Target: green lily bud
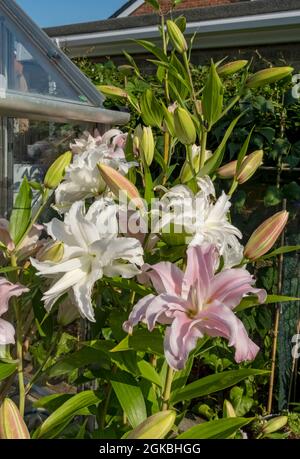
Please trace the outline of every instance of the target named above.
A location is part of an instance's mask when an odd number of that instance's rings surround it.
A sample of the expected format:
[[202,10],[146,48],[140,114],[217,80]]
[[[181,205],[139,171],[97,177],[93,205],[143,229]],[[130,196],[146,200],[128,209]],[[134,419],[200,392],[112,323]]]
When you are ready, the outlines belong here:
[[271,419],[268,421],[267,421],[262,430],[263,435],[268,435],[282,429],[287,423],[288,421],[288,417],[286,416],[278,416],[278,417]]
[[244,252],[244,257],[250,260],[255,260],[261,257],[269,251],[275,243],[278,238],[284,229],[287,223],[289,214],[287,211],[280,211],[269,218],[258,227],[252,234],[248,242],[245,247]]
[[141,125],[138,125],[135,129],[133,133],[133,149],[134,153],[138,155],[140,152],[141,147],[140,145],[141,139],[143,132]]
[[130,432],[126,439],[163,439],[169,433],[173,426],[176,418],[176,412],[171,410],[165,410],[157,413],[151,416],[144,421],[138,426]]
[[[188,157],[187,159],[183,165],[183,166],[180,173],[180,179],[181,183],[186,183],[192,179],[193,177],[193,172],[190,166],[189,159]],[[193,170],[197,175],[200,169],[200,163],[201,147],[193,144],[192,149],[192,162]],[[205,153],[205,159],[204,157],[205,163],[212,155],[212,154],[211,150],[206,150]]]
[[61,261],[64,255],[64,244],[61,242],[55,242],[46,245],[39,251],[37,255],[37,259],[42,262],[47,261],[58,263]]
[[17,439],[30,439],[30,435],[26,425],[17,407],[14,402],[10,398],[5,398],[0,408],[0,439],[14,440]]
[[49,189],[54,189],[60,184],[63,179],[66,169],[69,165],[72,159],[72,153],[69,151],[58,157],[50,167],[47,172],[44,179],[44,186]]
[[196,139],[196,130],[194,124],[190,115],[188,111],[181,107],[178,107],[175,111],[174,115],[174,119],[176,136],[180,142],[186,145],[191,145],[195,143]]
[[141,137],[140,146],[143,155],[146,162],[149,167],[153,161],[155,145],[154,140],[154,139],[151,127],[143,127],[143,132]]
[[226,399],[224,400],[223,409],[224,417],[229,418],[231,418],[236,417],[236,413],[231,402]]
[[98,90],[105,95],[111,96],[114,97],[119,97],[126,98],[128,97],[128,93],[124,90],[121,88],[110,85],[99,85],[101,86],[97,86]]
[[98,168],[100,172],[102,177],[106,184],[115,195],[117,198],[120,192],[124,192],[129,200],[134,202],[137,208],[141,209],[145,207],[142,199],[135,185],[117,171],[109,166],[99,163]]
[[235,61],[229,62],[217,68],[217,73],[221,76],[227,76],[235,73],[239,71],[243,68],[248,64],[248,60],[237,60]]
[[286,77],[292,73],[294,69],[291,67],[285,66],[287,67],[274,67],[262,70],[257,72],[253,75],[247,80],[246,85],[249,88],[257,88],[265,85],[271,83],[275,82],[282,79]]
[[184,36],[180,29],[176,24],[174,21],[168,20],[167,21],[167,30],[171,41],[175,49],[181,54],[182,54],[188,50],[188,46]]
[[176,136],[175,126],[174,115],[173,111],[172,111],[163,104],[162,103],[162,107],[164,115],[164,124],[166,129],[169,133],[171,136],[175,138]]
[[141,111],[141,115],[143,120],[146,125],[154,127],[155,126],[160,128],[162,123],[163,114],[161,106],[154,95],[151,89],[147,89],[143,94],[140,101]]
[[236,179],[239,184],[242,184],[249,180],[254,174],[258,168],[263,162],[263,154],[264,154],[263,150],[257,150],[246,157],[242,163],[239,169],[236,173]]

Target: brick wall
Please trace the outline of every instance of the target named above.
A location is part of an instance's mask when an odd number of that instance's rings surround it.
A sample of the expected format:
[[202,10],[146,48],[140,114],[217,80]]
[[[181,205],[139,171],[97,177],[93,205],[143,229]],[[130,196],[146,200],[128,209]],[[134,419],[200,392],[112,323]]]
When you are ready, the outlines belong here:
[[[239,0],[183,0],[182,3],[178,5],[177,9],[188,9],[192,8],[212,6],[216,5],[234,3],[241,1]],[[151,5],[144,3],[131,14],[131,16],[135,16],[153,13],[153,9],[152,9]],[[161,0],[164,12],[170,11],[170,6],[172,2],[171,0]]]

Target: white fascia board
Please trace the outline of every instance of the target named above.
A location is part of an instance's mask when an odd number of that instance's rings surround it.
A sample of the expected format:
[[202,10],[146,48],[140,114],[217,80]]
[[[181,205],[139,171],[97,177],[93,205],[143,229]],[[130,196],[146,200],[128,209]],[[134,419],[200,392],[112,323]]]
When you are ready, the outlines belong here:
[[123,17],[127,17],[131,14],[137,9],[144,4],[144,0],[136,0],[135,2],[123,11],[117,16],[115,17],[119,18]]
[[[199,40],[203,36],[209,36],[213,38],[214,46],[217,46],[218,36],[222,37],[234,34],[238,37],[241,33],[243,37],[243,43],[239,43],[239,39],[235,44],[257,44],[256,30],[261,32],[263,36],[273,30],[277,32],[271,42],[286,42],[287,36],[281,35],[279,28],[290,29],[293,35],[293,41],[300,41],[300,35],[299,31],[300,23],[300,10],[294,10],[292,11],[253,15],[230,18],[207,20],[187,23],[186,30],[186,35],[192,35],[196,33]],[[56,37],[61,47],[65,47],[69,49],[72,55],[72,51],[81,50],[86,47],[90,47],[95,46],[94,51],[99,53],[99,49],[103,46],[104,52],[106,46],[106,53],[110,53],[110,48],[114,49],[118,43],[120,47],[128,46],[134,50],[133,39],[152,39],[159,38],[157,26],[148,26],[116,30]],[[202,47],[200,43],[194,44],[198,47]],[[293,32],[297,28],[298,34]],[[113,53],[118,54],[116,48]],[[223,44],[221,39],[219,46]]]

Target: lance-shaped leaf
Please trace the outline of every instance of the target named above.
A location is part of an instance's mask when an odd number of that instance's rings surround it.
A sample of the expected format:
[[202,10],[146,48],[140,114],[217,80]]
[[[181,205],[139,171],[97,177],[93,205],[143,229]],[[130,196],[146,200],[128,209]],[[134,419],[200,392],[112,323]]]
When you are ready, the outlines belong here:
[[22,183],[14,204],[12,212],[10,219],[9,227],[9,231],[13,242],[17,245],[22,238],[29,225],[31,216],[31,212],[32,192],[27,179],[25,176]]
[[250,423],[255,418],[240,418],[236,417],[234,418],[227,418],[206,422],[202,424],[195,426],[178,436],[177,439],[225,439],[230,437],[242,427]]
[[[239,312],[241,311],[252,307],[261,305],[261,304],[257,298],[257,297],[251,295],[244,298],[243,299],[239,305],[235,308],[235,312]],[[280,303],[291,302],[300,300],[300,298],[281,295],[267,295],[267,297],[263,304],[263,307],[265,304]]]
[[209,131],[213,125],[218,119],[222,112],[223,106],[223,97],[224,89],[222,83],[216,69],[215,65],[212,61],[209,75],[205,86],[203,90],[202,101],[202,105],[203,115],[208,127]]

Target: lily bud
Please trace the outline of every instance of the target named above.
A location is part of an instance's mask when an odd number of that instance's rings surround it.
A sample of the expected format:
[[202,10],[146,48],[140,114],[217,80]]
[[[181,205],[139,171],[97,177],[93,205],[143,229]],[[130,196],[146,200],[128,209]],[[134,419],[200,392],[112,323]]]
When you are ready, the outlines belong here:
[[172,137],[176,137],[175,124],[174,117],[174,113],[173,106],[171,106],[168,108],[166,108],[164,104],[162,104],[162,108],[164,113],[164,124],[166,129]]
[[[198,174],[200,167],[201,146],[193,145],[192,148],[192,164],[195,174]],[[182,168],[180,173],[180,177],[181,183],[186,183],[192,179],[193,177],[193,171],[192,171],[190,166],[189,159],[187,159],[184,164]],[[205,152],[205,156],[204,161],[206,162],[212,155],[212,154],[211,150],[206,150]]]
[[130,76],[134,70],[134,67],[130,65],[126,64],[122,65],[121,64],[118,68],[119,72],[123,74],[125,76]]
[[61,261],[64,255],[64,245],[62,242],[58,242],[52,243],[53,242],[50,243],[45,245],[38,253],[36,257],[38,260],[42,262],[49,261],[57,263]]
[[155,145],[154,143],[154,139],[151,127],[143,127],[143,132],[141,137],[140,146],[142,152],[146,162],[149,167],[153,161]]
[[105,95],[117,97],[127,98],[128,96],[127,92],[121,88],[110,85],[99,85],[101,86],[97,86],[97,87],[101,93],[102,92]]
[[167,30],[171,41],[175,49],[181,54],[182,54],[188,50],[188,46],[184,36],[180,29],[176,24],[174,21],[168,20],[167,23]]
[[156,126],[160,128],[161,126],[163,115],[162,109],[160,104],[153,93],[152,89],[147,89],[143,94],[140,100],[141,110],[141,115],[143,120],[146,125],[151,126]]
[[217,73],[221,76],[227,76],[233,74],[237,72],[243,68],[248,64],[248,60],[237,60],[235,61],[229,62],[217,68]]
[[50,167],[47,172],[44,179],[44,186],[49,189],[55,189],[61,182],[65,173],[66,168],[68,167],[72,159],[72,153],[69,151],[58,157]]
[[223,179],[229,179],[234,177],[236,173],[237,164],[237,160],[234,160],[220,167],[217,171],[218,178],[219,177]]
[[137,208],[141,209],[145,207],[142,199],[135,185],[117,171],[109,166],[99,163],[98,168],[100,172],[102,177],[106,184],[115,195],[117,198],[120,192],[125,192],[126,195],[129,201],[133,201]]
[[288,417],[286,416],[280,416],[267,421],[262,430],[262,432],[264,435],[268,435],[272,433],[276,432],[281,429],[286,425],[288,421]]
[[135,129],[133,135],[133,150],[134,154],[139,155],[141,146],[140,145],[141,139],[143,132],[141,125],[138,125]]
[[225,399],[224,401],[223,408],[224,417],[228,418],[232,417],[230,418],[236,417],[236,413],[231,402]]
[[165,410],[157,413],[151,416],[144,421],[138,426],[130,432],[126,439],[163,439],[169,433],[173,426],[176,418],[176,412],[171,410]]
[[10,398],[5,398],[0,408],[0,439],[14,440],[17,439],[30,439],[30,435],[26,425],[17,407],[14,402]]
[[252,234],[246,246],[244,251],[244,255],[247,259],[251,260],[255,260],[259,258],[268,252],[273,246],[285,227],[288,220],[289,213],[286,211],[280,211],[269,218],[262,223]]
[[274,67],[262,70],[257,72],[247,80],[246,85],[249,88],[257,88],[265,85],[271,83],[275,82],[282,79],[286,77],[292,73],[294,69],[291,67],[285,66],[287,67]]
[[245,158],[236,174],[236,179],[239,184],[242,184],[249,180],[254,174],[258,168],[263,162],[263,154],[264,154],[263,150],[257,150]]
[[174,114],[174,119],[176,136],[180,142],[186,145],[191,145],[195,143],[196,139],[196,130],[194,124],[190,115],[188,111],[181,107],[178,107]]

